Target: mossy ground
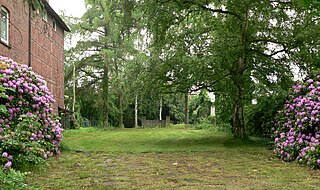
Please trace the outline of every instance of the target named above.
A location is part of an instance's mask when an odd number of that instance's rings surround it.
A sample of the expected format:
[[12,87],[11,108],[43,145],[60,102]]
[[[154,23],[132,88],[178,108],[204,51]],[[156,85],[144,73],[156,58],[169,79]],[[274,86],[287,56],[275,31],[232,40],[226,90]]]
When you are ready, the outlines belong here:
[[49,161],[50,166],[45,170],[31,172],[29,176],[28,184],[34,187],[53,190],[60,189],[72,190],[85,189],[193,189],[275,189],[320,189],[320,176],[317,170],[312,170],[306,167],[292,163],[284,163],[272,157],[272,151],[262,142],[257,140],[245,141],[236,141],[228,134],[204,130],[199,130],[168,128],[107,130],[88,128],[75,131],[66,131],[63,142],[66,149],[60,158],[54,158]]

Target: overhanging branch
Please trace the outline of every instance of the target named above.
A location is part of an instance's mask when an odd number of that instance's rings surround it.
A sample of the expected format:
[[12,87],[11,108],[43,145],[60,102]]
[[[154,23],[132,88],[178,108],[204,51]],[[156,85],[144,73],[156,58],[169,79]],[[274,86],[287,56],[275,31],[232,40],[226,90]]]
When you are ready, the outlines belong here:
[[210,8],[206,5],[201,5],[200,7],[205,10],[211,11],[213,13],[219,13],[229,15],[231,15],[239,19],[239,20],[243,20],[241,16],[233,12],[220,9],[212,9]]

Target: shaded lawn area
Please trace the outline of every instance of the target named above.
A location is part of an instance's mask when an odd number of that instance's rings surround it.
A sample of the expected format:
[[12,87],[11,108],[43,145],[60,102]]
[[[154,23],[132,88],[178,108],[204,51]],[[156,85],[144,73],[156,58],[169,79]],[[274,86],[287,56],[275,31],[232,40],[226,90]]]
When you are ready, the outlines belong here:
[[50,166],[46,171],[36,171],[29,175],[29,184],[34,187],[39,187],[45,189],[66,189],[70,190],[87,189],[233,189],[320,189],[320,177],[317,171],[311,170],[306,167],[290,163],[284,163],[272,157],[272,150],[259,141],[243,142],[233,140],[231,136],[223,133],[201,130],[167,128],[107,130],[88,128],[75,131],[65,131],[63,143],[68,150],[63,152],[62,157],[50,159]]

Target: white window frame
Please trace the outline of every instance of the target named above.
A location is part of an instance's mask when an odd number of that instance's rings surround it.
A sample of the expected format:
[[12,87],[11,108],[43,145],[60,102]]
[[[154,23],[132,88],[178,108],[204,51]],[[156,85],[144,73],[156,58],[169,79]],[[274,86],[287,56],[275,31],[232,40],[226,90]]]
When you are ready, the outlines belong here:
[[[3,6],[1,6],[1,22],[0,20],[1,28],[1,41],[7,44],[8,46],[9,42],[9,22],[10,14],[8,10],[8,9]],[[2,35],[2,21],[3,13],[5,13],[6,19],[6,38],[8,39],[4,39]]]
[[43,10],[42,13],[42,18],[46,23],[48,20],[48,15],[46,10]]

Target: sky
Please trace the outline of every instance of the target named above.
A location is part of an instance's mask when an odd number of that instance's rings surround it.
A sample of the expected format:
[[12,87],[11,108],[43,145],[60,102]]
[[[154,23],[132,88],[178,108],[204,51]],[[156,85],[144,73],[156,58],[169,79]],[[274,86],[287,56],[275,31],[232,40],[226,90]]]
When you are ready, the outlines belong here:
[[67,16],[70,16],[81,17],[85,10],[84,0],[49,0],[49,3],[54,10],[55,10],[59,15],[61,11],[64,11]]

